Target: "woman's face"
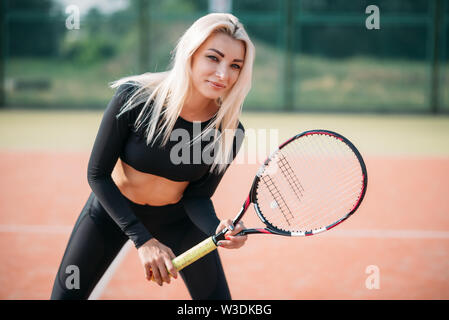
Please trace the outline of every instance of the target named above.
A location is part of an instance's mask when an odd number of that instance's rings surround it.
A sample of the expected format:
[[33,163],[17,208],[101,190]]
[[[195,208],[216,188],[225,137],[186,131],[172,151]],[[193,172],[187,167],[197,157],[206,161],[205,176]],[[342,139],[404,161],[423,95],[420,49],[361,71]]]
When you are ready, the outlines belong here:
[[221,33],[217,33],[210,36],[196,51],[192,58],[192,80],[194,88],[198,93],[207,98],[214,100],[222,96],[229,91],[237,80],[244,62],[245,50],[244,42],[236,40],[225,34]]

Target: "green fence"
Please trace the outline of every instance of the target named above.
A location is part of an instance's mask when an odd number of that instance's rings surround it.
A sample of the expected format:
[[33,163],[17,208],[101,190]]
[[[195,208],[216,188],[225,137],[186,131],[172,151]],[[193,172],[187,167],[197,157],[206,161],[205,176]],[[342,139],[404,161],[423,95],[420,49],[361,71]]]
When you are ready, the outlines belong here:
[[[385,0],[381,1],[305,0],[233,0],[232,11],[243,23],[256,46],[256,56],[253,86],[243,110],[287,111],[445,113],[449,111],[449,40],[449,0]],[[0,102],[4,108],[104,108],[112,93],[106,84],[118,78],[137,73],[166,70],[170,56],[178,38],[197,18],[208,13],[210,1],[204,0],[136,0],[109,12],[93,7],[83,12],[85,1],[11,0],[1,2],[1,88]],[[369,5],[376,5],[379,10],[380,28],[368,30],[365,23],[372,13],[364,12]],[[73,16],[69,3],[81,10],[79,29],[68,27],[67,23]]]

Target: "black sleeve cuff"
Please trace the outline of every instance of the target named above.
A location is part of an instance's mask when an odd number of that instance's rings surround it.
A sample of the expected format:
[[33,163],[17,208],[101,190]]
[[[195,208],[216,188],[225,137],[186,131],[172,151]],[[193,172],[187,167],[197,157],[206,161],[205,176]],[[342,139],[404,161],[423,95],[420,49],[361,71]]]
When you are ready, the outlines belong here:
[[134,244],[137,250],[139,248],[149,240],[153,238],[151,234],[146,228],[140,221],[135,221],[137,222],[127,227],[124,231],[125,233]]

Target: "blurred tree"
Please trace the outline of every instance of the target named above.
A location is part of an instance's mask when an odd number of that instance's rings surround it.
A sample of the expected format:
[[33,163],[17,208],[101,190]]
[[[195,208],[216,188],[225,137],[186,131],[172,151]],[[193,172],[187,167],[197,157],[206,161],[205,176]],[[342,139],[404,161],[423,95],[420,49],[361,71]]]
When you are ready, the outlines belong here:
[[7,46],[9,56],[51,56],[56,54],[59,43],[66,30],[64,26],[64,15],[61,7],[56,3],[51,0],[5,0],[6,15],[9,16],[8,31],[9,34]]
[[61,58],[68,60],[72,62],[87,65],[98,62],[102,60],[110,58],[114,56],[119,45],[117,34],[115,34],[109,30],[109,26],[114,24],[107,23],[110,17],[102,13],[95,7],[91,7],[82,20],[82,26],[77,37],[70,37],[70,34],[62,41],[60,49]]
[[88,34],[91,36],[93,36],[97,34],[101,31],[101,26],[102,28],[104,18],[102,13],[96,7],[92,7],[87,13],[85,17],[84,18],[84,26],[87,30]]
[[[429,9],[431,1],[423,0],[360,0],[356,1],[338,0],[294,0],[294,14],[300,23],[301,15],[331,16],[365,15],[365,9],[370,3],[379,6],[381,15],[381,30],[368,32],[363,24],[325,22],[298,24],[293,30],[296,42],[302,45],[295,47],[296,54],[300,51],[304,53],[332,57],[348,57],[356,55],[370,55],[374,56],[419,59],[426,59],[427,51],[424,43],[429,35],[429,24],[414,25],[408,24],[382,25],[382,15],[393,14],[397,16],[418,15],[425,18],[431,13]],[[55,0],[5,0],[8,18],[8,55],[15,56],[47,56],[56,54],[67,29],[63,27],[65,18],[65,12]],[[85,56],[95,57],[94,52],[102,52],[108,56],[120,51],[118,43],[110,40],[126,37],[130,32],[137,32],[138,1],[131,0],[127,8],[105,15],[95,8],[91,9],[85,17],[84,27],[93,38],[102,34],[101,39],[98,43],[84,43],[91,53]],[[275,47],[279,45],[279,41],[285,25],[272,17],[277,15],[282,19],[285,13],[283,8],[287,0],[233,0],[232,13],[242,19],[251,37]],[[195,14],[201,12],[207,12],[210,0],[170,0],[158,1],[148,0],[152,14],[161,17],[169,15]],[[270,23],[265,22],[264,17],[271,16]],[[71,56],[80,48],[72,50]]]

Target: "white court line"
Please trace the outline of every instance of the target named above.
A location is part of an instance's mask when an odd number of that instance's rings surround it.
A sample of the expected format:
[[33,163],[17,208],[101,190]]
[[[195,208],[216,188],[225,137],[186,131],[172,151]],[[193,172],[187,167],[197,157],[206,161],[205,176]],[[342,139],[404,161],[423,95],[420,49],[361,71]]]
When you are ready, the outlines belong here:
[[22,225],[0,224],[0,233],[25,233],[48,234],[69,234],[72,230],[74,226],[60,226],[54,225],[56,226],[38,225]]
[[[449,239],[449,231],[419,230],[392,230],[354,229],[344,230],[334,229],[327,232],[317,235],[317,237],[336,238],[378,238],[382,239],[391,238],[414,239]],[[72,230],[74,226],[54,226],[32,225],[0,225],[0,233],[20,233],[43,234],[69,234]],[[121,264],[129,251],[133,246],[132,241],[127,241],[119,253],[115,258],[100,280],[88,299],[91,300],[96,300],[100,298],[107,287],[115,272]]]
[[393,238],[416,239],[449,239],[449,231],[422,230],[373,230],[368,229],[364,230],[357,229],[337,230],[330,230],[320,235],[327,237],[337,237],[360,238]]
[[[73,229],[73,226],[56,226],[34,225],[0,225],[0,233],[15,233],[21,234],[25,233],[32,234],[65,234],[69,235]],[[107,287],[115,272],[121,264],[130,249],[133,245],[131,241],[127,241],[103,275],[92,292],[88,299],[91,300],[97,300],[100,298]]]
[[[419,239],[449,239],[449,231],[425,230],[406,230],[394,229],[390,230],[374,229],[338,229],[336,228],[318,235],[320,237],[338,237],[361,238],[396,238]],[[0,224],[0,233],[24,233],[47,234],[67,234],[71,232],[74,226],[56,226],[34,225],[18,225]]]
[[115,272],[121,264],[128,252],[133,246],[133,244],[131,241],[127,241],[113,261],[108,268],[102,277],[99,281],[89,297],[88,300],[97,300],[100,298],[107,287]]

